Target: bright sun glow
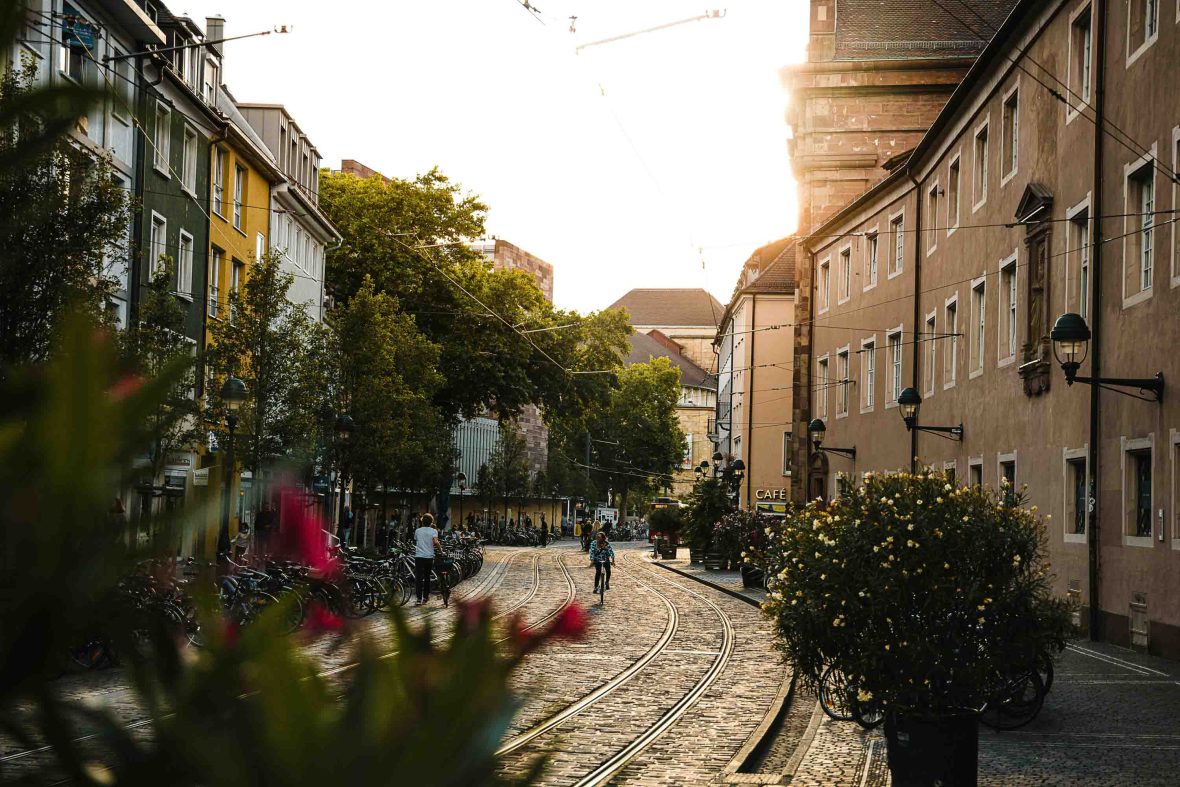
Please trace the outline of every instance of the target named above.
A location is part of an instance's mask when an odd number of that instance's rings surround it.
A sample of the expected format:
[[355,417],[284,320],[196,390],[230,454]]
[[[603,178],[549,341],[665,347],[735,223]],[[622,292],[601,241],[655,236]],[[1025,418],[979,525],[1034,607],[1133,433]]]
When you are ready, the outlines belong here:
[[[229,37],[287,24],[294,32],[226,44],[225,83],[240,101],[285,103],[331,167],[351,157],[392,176],[408,177],[436,165],[490,205],[488,231],[529,250],[555,265],[557,304],[582,310],[601,308],[632,287],[705,287],[727,301],[742,262],[756,246],[795,230],[796,188],[788,167],[784,113],[787,97],[778,79],[781,67],[803,59],[807,32],[807,3],[740,0],[716,7],[726,15],[574,51],[578,45],[700,15],[707,10],[695,1],[553,0],[541,3],[540,22],[515,0],[459,0],[437,3],[337,1],[330,8],[305,0],[255,0],[248,4],[191,0],[184,10],[200,23],[210,14],[223,14]],[[569,32],[571,14],[577,16],[575,33]]]

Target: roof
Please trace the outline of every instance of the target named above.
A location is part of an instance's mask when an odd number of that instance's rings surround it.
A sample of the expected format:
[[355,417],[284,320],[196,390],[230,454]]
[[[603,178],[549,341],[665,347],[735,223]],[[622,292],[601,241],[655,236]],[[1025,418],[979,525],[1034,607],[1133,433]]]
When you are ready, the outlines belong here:
[[798,243],[791,242],[786,245],[781,250],[772,260],[747,286],[743,288],[741,292],[771,294],[783,294],[794,293],[796,286],[795,268]]
[[704,370],[684,355],[671,349],[663,342],[647,333],[635,332],[628,339],[630,347],[628,354],[623,363],[627,366],[639,363],[648,363],[654,358],[667,358],[681,371],[681,385],[716,390],[716,380]]
[[714,297],[702,288],[691,288],[649,289],[637,288],[631,290],[608,308],[624,308],[628,311],[631,325],[654,326],[696,326],[714,328],[724,309]]
[[947,59],[979,56],[992,35],[1015,5],[1018,0],[836,0],[835,60]]

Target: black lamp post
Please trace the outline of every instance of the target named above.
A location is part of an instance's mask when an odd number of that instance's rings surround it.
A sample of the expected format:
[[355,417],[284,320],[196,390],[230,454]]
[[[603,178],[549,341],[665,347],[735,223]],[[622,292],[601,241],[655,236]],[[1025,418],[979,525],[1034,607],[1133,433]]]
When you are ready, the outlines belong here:
[[230,505],[230,497],[232,490],[232,479],[235,465],[234,452],[234,444],[235,432],[238,421],[237,411],[247,397],[247,389],[243,380],[231,375],[224,383],[220,392],[220,396],[226,408],[226,423],[228,431],[228,441],[226,463],[224,471],[224,487],[221,522],[219,530],[217,551],[219,555],[229,554],[230,546],[229,527]]
[[466,488],[467,478],[463,472],[459,472],[456,477],[459,489],[460,513],[459,525],[461,529],[464,523],[463,516],[463,503],[464,493]]
[[810,436],[813,447],[816,452],[827,452],[843,454],[855,460],[856,454],[856,447],[847,448],[823,447],[822,444],[826,434],[826,425],[822,419],[813,419],[808,426],[808,432]]
[[[340,465],[338,469],[338,478],[340,486],[338,513],[338,533],[343,533],[346,486],[344,467],[344,452],[343,447],[349,443],[354,426],[354,420],[348,414],[339,414],[336,419],[335,426],[339,443],[341,447],[340,456]],[[348,544],[342,544],[345,548]]]
[[[1081,363],[1087,358],[1091,333],[1084,319],[1076,313],[1065,313],[1057,319],[1050,333],[1054,354],[1064,372],[1067,384],[1071,386],[1074,382],[1089,383],[1118,393],[1147,401],[1161,402],[1164,389],[1164,375],[1160,371],[1152,378],[1114,378],[1077,376]],[[1107,386],[1133,388],[1152,395],[1149,397],[1118,390]]]
[[694,473],[696,482],[701,482],[708,472],[710,465],[708,460],[703,460],[700,464],[694,467]]
[[711,456],[714,476],[718,478],[721,474],[721,466],[724,456],[718,451]]
[[740,505],[740,493],[745,474],[745,465],[743,460],[739,458],[733,461],[728,470],[732,492],[736,506]]
[[[922,431],[937,434],[951,440],[962,441],[963,437],[963,423],[956,426],[920,426],[917,422],[922,400],[921,396],[912,388],[908,387],[903,389],[897,399],[899,410],[908,431]],[[911,460],[911,472],[916,472],[917,459],[915,455]]]

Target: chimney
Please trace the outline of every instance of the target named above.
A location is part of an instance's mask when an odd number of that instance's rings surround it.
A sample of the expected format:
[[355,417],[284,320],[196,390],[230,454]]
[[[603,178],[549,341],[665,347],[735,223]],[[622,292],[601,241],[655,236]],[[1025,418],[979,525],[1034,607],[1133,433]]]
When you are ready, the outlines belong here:
[[[225,20],[221,15],[206,17],[206,41],[219,41],[225,37]],[[219,56],[224,57],[222,44],[213,44],[210,48]]]

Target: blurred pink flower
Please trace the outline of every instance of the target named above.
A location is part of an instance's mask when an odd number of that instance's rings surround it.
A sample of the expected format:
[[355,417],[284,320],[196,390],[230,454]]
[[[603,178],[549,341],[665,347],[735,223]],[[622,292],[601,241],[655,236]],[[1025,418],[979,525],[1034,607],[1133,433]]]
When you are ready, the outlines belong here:
[[145,380],[143,376],[136,374],[127,374],[122,377],[108,390],[108,394],[112,401],[116,402],[121,401],[136,392],[144,384]]
[[576,604],[569,604],[563,608],[546,633],[546,637],[551,637],[576,640],[584,639],[587,632],[588,616],[583,608]]
[[312,634],[318,634],[339,631],[344,628],[344,620],[329,610],[318,601],[313,601],[309,607],[307,616],[304,623],[304,630]]
[[305,504],[302,493],[292,489],[284,489],[281,493],[279,524],[278,554],[286,559],[307,565],[315,571],[334,575],[340,568],[339,563],[329,557],[323,523],[316,512]]

